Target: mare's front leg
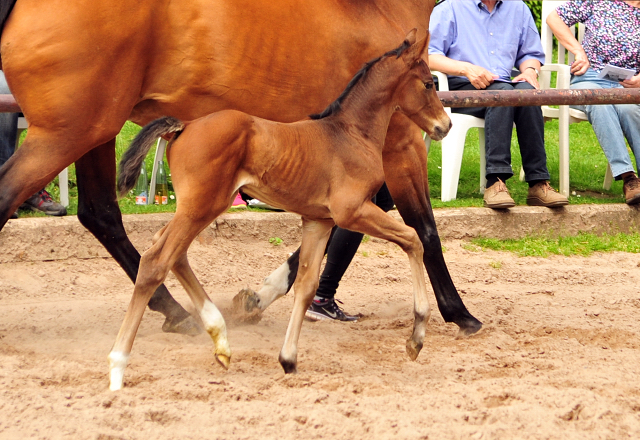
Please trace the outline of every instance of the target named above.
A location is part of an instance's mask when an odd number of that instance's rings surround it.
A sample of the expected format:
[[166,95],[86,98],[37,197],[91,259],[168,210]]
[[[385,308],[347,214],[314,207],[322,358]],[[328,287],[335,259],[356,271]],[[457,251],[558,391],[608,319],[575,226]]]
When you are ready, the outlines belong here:
[[279,361],[286,373],[295,373],[297,369],[297,346],[305,313],[310,305],[319,283],[319,273],[326,246],[329,239],[331,229],[334,224],[332,220],[318,221],[312,221],[303,218],[302,237],[302,242],[300,250],[300,261],[294,288],[295,295],[293,308],[282,349],[279,356]]
[[387,135],[383,152],[383,162],[386,182],[397,208],[405,223],[415,229],[424,248],[423,260],[434,291],[439,309],[445,321],[456,323],[459,327],[459,336],[472,335],[481,329],[482,323],[468,312],[452,280],[445,262],[432,208],[430,202],[427,175],[427,152],[420,130],[405,116],[396,112],[392,118]]
[[409,259],[412,277],[414,304],[414,328],[411,338],[407,341],[406,350],[412,360],[416,359],[422,348],[426,331],[426,327],[430,314],[426,285],[422,267],[423,251],[423,246],[415,230],[395,220],[372,202],[367,201],[352,215],[343,218],[336,216],[336,221],[339,227],[359,232],[390,241],[399,245],[407,255]]
[[[140,262],[140,255],[128,238],[124,229],[121,212],[118,205],[115,189],[116,162],[115,157],[115,139],[112,140],[88,152],[76,162],[76,170],[78,189],[78,219],[101,243],[124,270],[129,278],[135,283]],[[164,285],[160,285],[149,301],[149,308],[163,314],[166,318],[162,328],[164,332],[172,332],[191,335],[199,334],[202,330],[189,314],[170,294]]]

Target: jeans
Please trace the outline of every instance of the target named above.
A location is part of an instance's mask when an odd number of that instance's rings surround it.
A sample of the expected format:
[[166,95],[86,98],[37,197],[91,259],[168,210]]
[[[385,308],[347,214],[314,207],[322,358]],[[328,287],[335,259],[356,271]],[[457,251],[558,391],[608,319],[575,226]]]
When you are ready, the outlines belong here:
[[[0,113],[0,166],[4,164],[11,156],[15,149],[17,133],[17,127],[18,113]],[[11,94],[5,79],[4,73],[0,70],[0,94]]]
[[[511,143],[513,124],[515,123],[525,177],[526,182],[545,180],[549,180],[550,176],[546,164],[546,153],[544,143],[544,123],[541,108],[536,106],[521,107],[452,108],[452,112],[466,114],[485,119],[486,175],[499,174],[511,177],[513,173],[511,165]],[[485,90],[520,90],[534,88],[528,83],[524,82],[515,84],[495,81]],[[476,90],[466,78],[449,78],[449,90]]]
[[[635,172],[625,140],[625,136],[635,156],[636,167],[640,169],[640,104],[608,104],[606,105],[578,105],[570,107],[585,112],[611,168],[613,176],[620,181],[622,173]],[[591,68],[582,76],[573,75],[571,81],[571,89],[592,89],[623,88],[619,83],[597,78],[597,72]]]
[[[327,251],[327,260],[323,271],[320,278],[319,286],[316,292],[317,296],[327,299],[333,299],[340,281],[355,255],[363,237],[362,233],[355,232],[337,227],[332,236]],[[390,194],[385,183],[372,200],[376,205],[386,212],[393,208],[394,204]]]

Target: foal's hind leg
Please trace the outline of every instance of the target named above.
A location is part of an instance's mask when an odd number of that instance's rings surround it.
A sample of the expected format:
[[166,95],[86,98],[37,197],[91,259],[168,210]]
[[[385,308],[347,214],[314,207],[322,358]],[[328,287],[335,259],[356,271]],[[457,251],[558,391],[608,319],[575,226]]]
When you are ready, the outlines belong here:
[[404,250],[409,258],[412,276],[414,303],[414,328],[411,338],[407,341],[406,350],[412,360],[416,359],[422,348],[426,331],[426,327],[430,314],[425,278],[422,267],[423,247],[415,230],[399,222],[392,218],[374,204],[368,201],[353,216],[346,218],[336,218],[338,225],[343,228],[382,238],[397,244]]
[[[197,235],[211,221],[205,219],[195,222],[177,212],[173,219],[155,236],[153,246],[147,251],[142,256],[132,298],[126,313],[115,343],[109,356],[110,370],[110,390],[117,390],[122,388],[124,373],[134,340],[146,306],[154,291],[165,279],[169,271],[180,259],[184,257],[190,244]],[[216,353],[228,353],[228,344],[226,350],[217,348]],[[218,342],[222,345],[226,342],[222,339]]]
[[[141,256],[131,243],[126,234],[122,221],[122,216],[117,201],[115,190],[115,138],[108,142],[88,152],[76,162],[76,171],[78,186],[78,219],[103,245],[124,270],[131,280],[135,283]],[[185,309],[171,296],[166,288],[162,283],[157,289],[149,301],[149,309],[162,313],[166,318],[162,328],[166,332],[172,332],[193,335],[199,334],[201,330],[198,325]]]
[[300,255],[300,263],[296,280],[294,286],[295,295],[293,308],[282,349],[280,353],[279,360],[286,373],[295,373],[297,369],[297,345],[305,313],[311,303],[318,285],[318,279],[322,260],[331,229],[334,224],[332,220],[322,221],[311,221],[303,218],[302,241]]
[[229,367],[231,354],[227,336],[226,324],[222,315],[210,299],[195,276],[188,262],[186,252],[182,257],[177,260],[172,270],[183,286],[189,295],[194,305],[198,311],[207,331],[210,335],[214,343],[215,348],[214,355],[218,363],[226,369]]

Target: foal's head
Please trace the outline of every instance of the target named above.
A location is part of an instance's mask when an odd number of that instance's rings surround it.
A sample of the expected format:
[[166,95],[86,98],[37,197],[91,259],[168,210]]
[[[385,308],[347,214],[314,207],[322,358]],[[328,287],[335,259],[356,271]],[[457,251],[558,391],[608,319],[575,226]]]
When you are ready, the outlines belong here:
[[393,70],[398,69],[399,79],[395,88],[393,100],[397,105],[397,110],[405,114],[434,140],[440,140],[446,136],[451,126],[451,121],[437,96],[435,85],[430,70],[425,61],[428,46],[429,34],[421,40],[416,42],[416,30],[414,29],[407,36],[404,43],[408,48],[401,52],[397,59],[390,58],[388,62],[393,64],[388,67]]

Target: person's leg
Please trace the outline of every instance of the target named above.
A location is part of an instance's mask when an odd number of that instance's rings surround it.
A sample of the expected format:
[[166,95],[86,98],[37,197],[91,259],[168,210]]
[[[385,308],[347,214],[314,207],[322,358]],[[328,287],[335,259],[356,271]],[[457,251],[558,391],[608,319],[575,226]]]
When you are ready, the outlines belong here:
[[[336,227],[327,249],[327,260],[320,278],[319,286],[312,304],[306,316],[311,319],[322,319],[321,315],[327,315],[327,310],[323,310],[323,307],[330,307],[328,318],[346,321],[355,321],[358,317],[345,314],[335,303],[335,295],[340,282],[362,242],[363,234]],[[385,183],[371,201],[386,212],[393,208],[393,201],[386,185]]]
[[[572,107],[584,112],[592,126],[598,140],[611,168],[613,176],[618,180],[622,180],[622,175],[634,171],[633,165],[627,148],[619,114],[614,105],[607,104],[605,105],[577,105]],[[595,72],[589,71],[582,77],[573,76],[571,87],[573,89],[596,89],[617,87],[620,86],[611,82],[597,79]]]
[[636,163],[636,167],[640,170],[640,104],[622,104],[614,106],[618,114],[622,130],[634,154]]
[[[0,113],[0,166],[4,164],[12,155],[15,149],[17,134],[17,122],[19,114],[17,113]],[[2,71],[0,71],[0,94],[11,94]]]
[[[514,107],[514,119],[522,161],[523,168],[525,172],[525,180],[532,186],[537,183],[549,180],[550,176],[547,167],[547,161],[544,140],[544,121],[541,108],[537,106]],[[529,90],[535,87],[525,82],[515,84],[515,90]]]

